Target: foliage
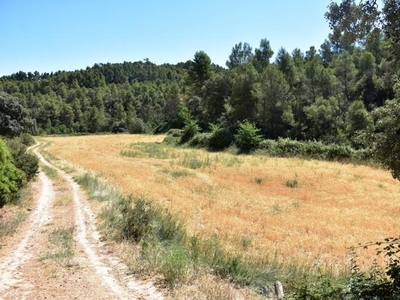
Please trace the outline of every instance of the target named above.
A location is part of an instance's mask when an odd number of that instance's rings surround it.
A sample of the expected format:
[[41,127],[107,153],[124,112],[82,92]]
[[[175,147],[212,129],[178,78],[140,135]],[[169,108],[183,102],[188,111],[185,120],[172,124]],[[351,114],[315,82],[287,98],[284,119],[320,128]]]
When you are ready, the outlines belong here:
[[241,64],[232,71],[231,80],[231,84],[232,88],[230,98],[228,99],[228,103],[230,107],[228,112],[233,120],[237,120],[241,122],[247,119],[250,121],[254,122],[256,118],[257,112],[257,102],[258,100],[254,92],[254,86],[256,83],[259,75],[252,64]]
[[371,156],[370,152],[367,150],[355,150],[350,147],[345,145],[329,144],[325,144],[321,142],[311,141],[306,142],[287,139],[280,139],[276,140],[264,140],[261,142],[259,147],[260,151],[267,151],[268,155],[284,157],[288,156],[308,158],[330,160],[348,160],[356,162],[359,161],[366,161],[370,160]]
[[209,56],[203,51],[199,51],[195,53],[193,61],[191,61],[188,73],[188,83],[192,88],[195,95],[200,95],[202,87],[207,80],[211,78],[211,60]]
[[9,149],[13,159],[13,163],[16,167],[24,172],[26,177],[26,181],[30,181],[35,177],[39,171],[39,161],[36,155],[31,153],[27,152],[27,147],[23,144],[21,139],[12,139],[7,141],[7,145]]
[[283,73],[275,66],[272,65],[265,68],[261,76],[260,81],[254,88],[254,92],[258,100],[257,102],[258,106],[258,121],[266,135],[272,138],[275,138],[280,136],[284,136],[294,122],[294,118],[290,101],[290,87],[285,78]]
[[261,143],[262,137],[259,133],[260,131],[254,124],[249,122],[250,121],[246,121],[243,123],[239,123],[239,127],[234,137],[236,146],[237,146],[240,152],[247,153],[251,151],[256,149],[259,145]]
[[194,147],[207,148],[209,144],[210,137],[210,133],[206,132],[202,133],[197,133],[191,140],[190,138],[189,145],[190,147]]
[[385,265],[383,268],[376,266],[368,271],[361,271],[357,263],[357,257],[353,253],[352,264],[352,273],[349,281],[348,288],[346,293],[349,299],[400,299],[400,238],[386,238],[382,241],[368,244],[363,247],[366,249],[375,245],[376,249],[377,256],[383,255]]
[[193,119],[187,119],[184,127],[182,130],[182,134],[180,138],[180,144],[183,144],[189,142],[200,130],[200,128],[198,124],[198,121]]
[[4,141],[0,138],[0,207],[6,204],[15,202],[18,198],[20,189],[25,185],[25,177],[23,172],[13,165],[12,161],[12,157]]
[[321,299],[340,300],[344,300],[343,288],[345,285],[344,283],[336,282],[329,276],[321,273],[317,275],[305,275],[300,278],[291,280],[288,284],[290,287],[290,292],[285,294],[285,299],[294,300],[316,300]]
[[17,98],[10,95],[4,92],[0,92],[0,135],[10,137],[18,136],[20,134],[24,131],[34,131],[34,124],[33,120],[29,118],[27,112],[19,102]]
[[269,65],[270,61],[269,61],[273,55],[274,53],[272,49],[271,50],[270,42],[266,39],[262,39],[260,42],[260,47],[255,49],[253,63],[255,67],[260,73]]
[[229,147],[233,142],[233,134],[231,130],[231,129],[226,126],[214,124],[210,124],[210,130],[208,144],[208,148],[213,151],[218,150],[222,150]]
[[150,202],[142,198],[124,197],[118,197],[112,204],[112,206],[103,212],[102,216],[108,218],[105,226],[110,235],[118,239],[122,239],[138,243],[144,240],[150,240],[154,239],[161,243],[170,243],[173,241],[179,241],[183,239],[185,234],[181,224],[176,219],[166,212],[162,212],[159,208],[155,208]]
[[363,102],[359,100],[353,102],[350,106],[346,115],[346,133],[351,141],[353,141],[353,145],[357,146],[357,141],[356,143],[355,138],[360,131],[365,130],[370,130],[373,123],[371,118],[367,111]]
[[374,130],[366,131],[361,135],[361,140],[363,140],[371,146],[374,157],[391,171],[394,178],[400,179],[400,141],[399,137],[400,127],[400,86],[396,85],[397,93],[395,99],[386,101],[384,106],[376,108],[371,114],[374,121],[375,126]]
[[35,144],[36,142],[32,136],[28,133],[23,133],[18,137],[20,138],[18,138],[21,143],[26,146],[31,146]]
[[235,45],[232,49],[232,51],[229,57],[229,59],[226,63],[226,66],[231,69],[232,69],[243,64],[246,64],[250,62],[253,56],[252,49],[252,48],[249,44],[245,42],[245,43],[240,42],[240,43]]

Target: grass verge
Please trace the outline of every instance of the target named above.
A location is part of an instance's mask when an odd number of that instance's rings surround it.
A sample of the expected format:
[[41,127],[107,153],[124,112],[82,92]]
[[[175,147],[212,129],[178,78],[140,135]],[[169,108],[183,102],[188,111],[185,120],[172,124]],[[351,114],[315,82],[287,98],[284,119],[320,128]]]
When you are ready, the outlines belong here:
[[132,260],[138,262],[130,264],[134,271],[149,273],[157,272],[163,276],[165,284],[172,289],[185,282],[201,274],[211,274],[242,287],[250,287],[259,293],[267,295],[271,292],[271,288],[279,276],[280,270],[276,267],[272,267],[267,261],[257,260],[241,255],[232,255],[221,243],[218,237],[204,238],[189,236],[180,220],[143,197],[126,197],[117,194],[105,185],[100,183],[101,179],[96,176],[86,174],[77,180],[89,193],[92,198],[102,201],[110,200],[109,204],[105,207],[100,216],[102,220],[102,230],[109,239],[119,242],[127,242],[137,245],[137,250],[132,255]]

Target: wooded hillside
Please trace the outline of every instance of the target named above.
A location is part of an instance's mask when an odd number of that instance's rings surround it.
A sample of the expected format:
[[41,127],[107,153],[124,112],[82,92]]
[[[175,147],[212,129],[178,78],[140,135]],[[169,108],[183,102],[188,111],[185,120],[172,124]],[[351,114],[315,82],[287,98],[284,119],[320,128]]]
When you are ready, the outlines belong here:
[[164,132],[171,128],[182,128],[186,119],[196,119],[203,130],[207,130],[210,123],[219,124],[225,127],[233,127],[245,120],[255,123],[265,137],[270,138],[286,137],[301,140],[317,140],[330,143],[345,143],[359,148],[361,142],[355,138],[359,129],[372,129],[374,125],[370,112],[381,106],[388,100],[396,98],[395,88],[399,71],[398,30],[395,16],[399,10],[398,1],[388,1],[383,9],[379,10],[375,1],[356,2],[347,0],[339,4],[332,2],[325,16],[333,32],[320,47],[289,50],[280,47],[272,62],[273,52],[268,39],[262,39],[256,49],[244,42],[234,45],[224,68],[214,65],[211,58],[203,51],[195,52],[193,60],[175,65],[156,65],[148,60],[115,64],[106,63],[71,72],[61,71],[53,73],[21,72],[0,78],[0,90],[17,97],[22,105],[29,110],[31,117],[36,120],[38,133],[155,132]]

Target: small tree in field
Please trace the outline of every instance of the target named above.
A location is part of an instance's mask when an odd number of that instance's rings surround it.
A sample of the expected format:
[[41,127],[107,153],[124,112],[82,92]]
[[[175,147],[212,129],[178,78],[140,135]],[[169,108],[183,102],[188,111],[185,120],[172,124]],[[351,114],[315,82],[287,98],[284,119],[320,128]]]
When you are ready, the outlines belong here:
[[200,130],[200,128],[198,124],[198,121],[194,119],[189,118],[185,121],[185,125],[182,131],[182,135],[180,139],[180,144],[183,144],[189,142]]
[[247,153],[257,148],[262,140],[262,135],[259,134],[260,130],[252,123],[246,120],[245,122],[239,124],[239,128],[236,135],[234,137],[236,146],[238,147],[240,152],[245,153]]

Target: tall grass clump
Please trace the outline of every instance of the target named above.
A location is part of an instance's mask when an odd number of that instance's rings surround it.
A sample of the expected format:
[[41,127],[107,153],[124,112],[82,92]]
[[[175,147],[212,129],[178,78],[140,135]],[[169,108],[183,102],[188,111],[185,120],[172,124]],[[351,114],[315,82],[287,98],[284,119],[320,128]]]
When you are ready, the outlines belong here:
[[108,235],[112,236],[115,240],[125,240],[139,243],[143,241],[156,241],[165,245],[180,242],[184,239],[186,233],[181,223],[169,213],[162,210],[143,198],[124,197],[120,196],[115,202],[114,200],[109,207],[103,211],[102,216],[104,220],[104,227]]
[[212,161],[208,155],[205,158],[199,157],[193,154],[189,154],[185,153],[183,157],[179,160],[178,164],[191,169],[196,169],[210,167],[212,163]]
[[86,173],[75,178],[78,184],[84,187],[88,193],[90,198],[100,201],[106,201],[118,199],[120,198],[120,194],[113,188],[112,188],[102,179],[98,176],[90,173]]

